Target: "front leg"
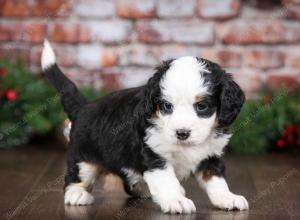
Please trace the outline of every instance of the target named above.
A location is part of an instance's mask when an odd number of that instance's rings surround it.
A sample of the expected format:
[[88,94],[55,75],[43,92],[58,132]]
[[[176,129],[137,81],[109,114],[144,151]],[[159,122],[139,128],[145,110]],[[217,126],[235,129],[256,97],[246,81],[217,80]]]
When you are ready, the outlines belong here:
[[219,208],[229,210],[237,209],[240,210],[245,210],[249,208],[247,200],[243,196],[232,193],[229,189],[225,179],[224,180],[225,167],[223,162],[220,158],[216,157],[211,157],[201,162],[195,174],[197,180],[199,184],[206,192],[209,198],[213,205]]
[[159,168],[152,170],[144,172],[143,177],[149,188],[153,201],[157,203],[161,208],[163,212],[168,213],[195,213],[196,209],[193,201],[185,197],[185,190],[180,184],[175,174],[174,169],[170,164],[166,164],[165,168]]

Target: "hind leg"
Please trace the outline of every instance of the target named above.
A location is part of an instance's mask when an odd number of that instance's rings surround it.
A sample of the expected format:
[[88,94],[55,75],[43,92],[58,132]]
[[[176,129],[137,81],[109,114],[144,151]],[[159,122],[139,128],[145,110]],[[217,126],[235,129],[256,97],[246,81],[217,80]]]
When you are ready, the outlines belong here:
[[71,205],[89,205],[93,203],[94,199],[91,193],[94,183],[98,176],[99,170],[99,165],[86,161],[77,160],[70,157],[68,161],[68,166],[67,173],[65,177],[65,188],[64,203]]
[[141,198],[150,198],[151,196],[150,192],[146,183],[140,174],[137,173],[130,169],[122,169],[122,174],[121,176],[123,180],[123,184],[125,192],[131,196]]

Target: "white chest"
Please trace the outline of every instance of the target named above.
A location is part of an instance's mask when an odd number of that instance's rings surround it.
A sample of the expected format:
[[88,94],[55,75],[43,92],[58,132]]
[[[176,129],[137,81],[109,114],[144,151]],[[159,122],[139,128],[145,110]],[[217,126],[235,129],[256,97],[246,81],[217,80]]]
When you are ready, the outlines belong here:
[[200,162],[210,156],[216,155],[219,156],[223,153],[223,149],[227,144],[231,135],[227,135],[217,136],[215,134],[211,134],[209,138],[203,144],[195,146],[186,146],[174,145],[168,144],[161,134],[152,131],[147,134],[151,134],[147,138],[146,143],[154,152],[158,154],[174,167],[177,177],[180,181],[185,179],[189,177],[191,173],[195,171]]

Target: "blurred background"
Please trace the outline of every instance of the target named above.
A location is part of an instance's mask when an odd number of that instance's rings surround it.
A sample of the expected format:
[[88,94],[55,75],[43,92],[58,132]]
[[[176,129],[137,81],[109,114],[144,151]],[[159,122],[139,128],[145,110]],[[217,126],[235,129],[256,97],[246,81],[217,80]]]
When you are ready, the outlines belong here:
[[161,60],[188,55],[203,57],[216,62],[232,74],[247,95],[247,101],[240,116],[232,127],[234,134],[228,150],[237,153],[300,152],[300,96],[299,92],[300,78],[300,1],[294,0],[130,0],[0,0],[0,148],[11,148],[30,143],[34,138],[59,136],[66,139],[62,134],[69,126],[61,107],[56,93],[42,77],[40,65],[40,57],[43,39],[47,37],[55,49],[58,63],[66,74],[79,85],[84,93],[92,99],[113,90],[141,85],[153,74],[153,69]]

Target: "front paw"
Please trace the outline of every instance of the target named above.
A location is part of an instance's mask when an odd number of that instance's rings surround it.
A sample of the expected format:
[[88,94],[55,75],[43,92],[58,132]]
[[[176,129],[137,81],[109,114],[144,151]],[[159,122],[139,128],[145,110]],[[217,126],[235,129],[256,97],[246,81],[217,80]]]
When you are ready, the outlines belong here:
[[176,214],[177,213],[184,214],[188,214],[196,212],[196,208],[192,200],[189,199],[183,196],[181,196],[177,197],[168,199],[163,199],[159,201],[158,202],[163,212],[166,213]]
[[241,210],[245,210],[249,209],[249,206],[247,201],[244,197],[240,195],[236,195],[230,192],[226,192],[228,193],[216,193],[209,195],[211,201],[213,205],[221,209],[230,210],[235,210],[233,209]]
[[81,187],[75,186],[69,186],[65,192],[64,201],[65,204],[74,205],[89,205],[93,203],[94,202],[94,198],[91,194]]

